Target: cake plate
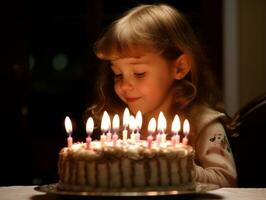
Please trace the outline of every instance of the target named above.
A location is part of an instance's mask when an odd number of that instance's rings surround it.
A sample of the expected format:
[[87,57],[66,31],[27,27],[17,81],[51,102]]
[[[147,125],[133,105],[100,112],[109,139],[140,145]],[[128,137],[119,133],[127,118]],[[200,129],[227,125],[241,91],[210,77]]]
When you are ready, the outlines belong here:
[[121,189],[95,189],[91,191],[81,192],[69,191],[59,190],[57,187],[57,183],[53,183],[55,184],[50,184],[38,186],[34,188],[36,191],[43,192],[49,194],[53,194],[71,196],[110,196],[108,197],[117,196],[164,196],[175,195],[194,194],[198,194],[205,193],[208,191],[218,189],[219,187],[218,185],[202,183],[197,183],[195,189],[193,190],[176,190],[176,188],[172,187],[153,188],[149,188]]

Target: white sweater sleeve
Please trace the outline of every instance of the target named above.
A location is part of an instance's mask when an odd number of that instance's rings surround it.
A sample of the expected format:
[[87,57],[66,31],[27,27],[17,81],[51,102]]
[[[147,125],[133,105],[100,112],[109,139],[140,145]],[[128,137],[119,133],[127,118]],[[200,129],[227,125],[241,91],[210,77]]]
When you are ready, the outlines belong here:
[[196,166],[196,171],[195,175],[198,182],[217,184],[221,187],[232,187],[236,186],[237,175],[234,160],[229,143],[228,142],[226,134],[223,126],[218,120],[214,120],[202,128],[195,143],[196,154],[195,158]]

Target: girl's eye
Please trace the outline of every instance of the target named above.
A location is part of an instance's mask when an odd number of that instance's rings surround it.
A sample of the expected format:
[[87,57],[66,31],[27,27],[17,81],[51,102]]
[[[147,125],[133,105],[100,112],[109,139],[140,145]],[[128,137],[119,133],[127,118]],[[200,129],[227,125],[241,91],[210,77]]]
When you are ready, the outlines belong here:
[[144,77],[146,73],[144,72],[142,73],[135,73],[135,76],[139,78],[143,78]]
[[120,79],[122,78],[122,74],[114,74],[114,76],[115,80]]

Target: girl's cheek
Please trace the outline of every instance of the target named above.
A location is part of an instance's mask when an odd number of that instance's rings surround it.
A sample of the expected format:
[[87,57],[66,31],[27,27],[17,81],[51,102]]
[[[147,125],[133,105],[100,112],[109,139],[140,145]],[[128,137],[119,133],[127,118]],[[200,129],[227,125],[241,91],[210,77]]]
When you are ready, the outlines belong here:
[[114,87],[115,92],[120,98],[121,96],[121,87],[120,89],[119,84],[115,84]]

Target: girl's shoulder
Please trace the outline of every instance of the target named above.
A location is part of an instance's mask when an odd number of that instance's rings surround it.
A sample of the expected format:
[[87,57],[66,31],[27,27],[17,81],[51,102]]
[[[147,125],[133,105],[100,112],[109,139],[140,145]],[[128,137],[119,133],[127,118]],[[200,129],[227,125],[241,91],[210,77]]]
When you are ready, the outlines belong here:
[[225,113],[215,110],[207,106],[203,105],[199,105],[192,107],[189,113],[191,123],[192,123],[196,132],[200,134],[201,130],[209,124],[215,121],[220,120],[221,120],[226,117]]

